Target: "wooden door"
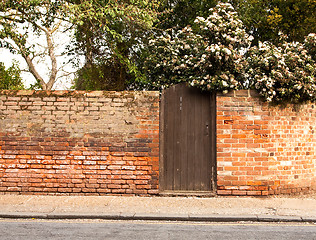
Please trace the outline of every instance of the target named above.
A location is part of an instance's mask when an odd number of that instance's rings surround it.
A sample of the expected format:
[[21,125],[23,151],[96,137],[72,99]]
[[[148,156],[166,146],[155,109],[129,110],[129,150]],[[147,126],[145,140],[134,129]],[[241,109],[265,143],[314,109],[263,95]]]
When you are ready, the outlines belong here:
[[203,92],[198,89],[188,87],[184,84],[178,84],[163,91],[161,100],[160,159],[160,189],[164,192],[210,192],[215,191],[216,173],[216,96],[207,92]]

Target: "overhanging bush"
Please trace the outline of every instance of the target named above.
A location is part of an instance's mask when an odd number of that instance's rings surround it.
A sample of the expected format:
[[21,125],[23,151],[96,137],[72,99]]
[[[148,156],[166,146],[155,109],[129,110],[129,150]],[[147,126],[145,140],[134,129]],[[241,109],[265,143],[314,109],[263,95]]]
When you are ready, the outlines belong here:
[[186,82],[190,85],[198,87],[204,90],[227,92],[231,90],[248,89],[256,89],[266,101],[280,103],[286,102],[297,103],[316,100],[316,94],[315,75],[316,71],[315,56],[316,34],[311,34],[307,36],[304,43],[282,41],[284,42],[279,47],[267,42],[259,42],[259,46],[250,47],[253,39],[251,35],[247,34],[244,26],[231,5],[227,3],[219,3],[216,7],[210,9],[210,14],[207,18],[197,17],[193,26],[188,26],[179,30],[171,29],[152,39],[149,46],[150,54],[146,62],[149,79],[145,88],[152,89],[162,89],[180,82]]

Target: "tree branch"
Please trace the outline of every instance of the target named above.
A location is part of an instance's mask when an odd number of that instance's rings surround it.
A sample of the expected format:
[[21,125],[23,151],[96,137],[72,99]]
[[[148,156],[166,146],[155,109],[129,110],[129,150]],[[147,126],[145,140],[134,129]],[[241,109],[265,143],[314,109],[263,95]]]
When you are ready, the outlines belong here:
[[13,35],[11,38],[14,42],[19,50],[22,56],[25,60],[28,66],[30,73],[39,81],[42,86],[43,90],[47,90],[47,85],[43,79],[37,71],[34,65],[31,57],[29,56],[32,54],[27,53],[27,50],[24,45],[22,45],[17,37]]
[[36,69],[32,61],[32,60],[29,55],[27,56],[24,54],[22,54],[22,55],[26,61],[29,68],[29,70],[36,79],[40,81],[41,87],[42,85],[43,90],[49,90],[47,86],[47,85],[43,79],[39,74]]
[[62,20],[59,20],[59,21],[53,29],[52,28],[51,34],[52,34],[56,31],[57,31],[60,26],[62,22]]
[[49,83],[48,81],[47,86],[48,90],[51,90],[56,80],[57,71],[58,71],[57,65],[57,61],[54,50],[55,50],[54,45],[52,39],[52,31],[48,30],[46,33],[46,37],[48,49],[50,59],[51,59],[52,66],[50,76]]

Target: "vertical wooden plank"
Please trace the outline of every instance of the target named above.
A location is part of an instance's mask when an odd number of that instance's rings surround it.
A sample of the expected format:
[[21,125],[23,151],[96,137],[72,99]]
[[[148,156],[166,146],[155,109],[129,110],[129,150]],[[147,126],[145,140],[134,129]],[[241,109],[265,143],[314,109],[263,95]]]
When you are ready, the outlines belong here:
[[174,125],[173,114],[172,110],[174,107],[174,103],[173,98],[174,94],[174,90],[175,89],[171,88],[166,90],[166,111],[167,115],[166,120],[166,130],[165,134],[167,138],[166,139],[166,145],[165,143],[166,151],[165,157],[166,161],[166,188],[169,190],[173,190],[173,172],[174,166],[173,159],[174,153],[173,149],[174,135],[173,131]]
[[166,181],[165,183],[166,177],[166,172],[165,172],[167,168],[165,166],[166,157],[165,154],[165,140],[166,142],[165,133],[166,116],[165,109],[165,94],[166,96],[165,90],[163,90],[161,95],[160,102],[160,107],[159,126],[159,175],[159,190],[162,191],[166,190]]
[[194,92],[195,100],[194,102],[195,106],[194,127],[193,125],[194,135],[194,146],[195,144],[194,150],[194,154],[195,158],[193,159],[194,163],[194,190],[199,192],[200,188],[200,184],[201,164],[201,145],[203,145],[204,144],[200,141],[202,137],[200,133],[201,131],[201,123],[200,125],[201,117],[201,105],[200,96]]
[[173,140],[174,134],[174,129],[173,114],[171,109],[175,108],[174,107],[173,94],[174,96],[174,88],[170,88],[168,92],[168,133],[167,146],[168,152],[167,150],[168,160],[167,164],[168,168],[168,188],[169,190],[173,190],[174,183],[173,180],[174,162],[173,153],[174,153],[173,149],[173,145],[174,139]]
[[211,93],[210,99],[211,117],[211,149],[211,177],[211,185],[210,190],[215,191],[216,191],[217,187],[217,143],[216,139],[217,129],[217,123],[216,119],[217,115],[216,102],[216,93],[214,92],[215,93]]
[[194,169],[194,161],[196,157],[195,154],[195,139],[194,128],[196,111],[195,107],[196,107],[195,103],[196,99],[195,98],[196,96],[190,91],[188,94],[189,101],[187,106],[188,106],[189,111],[188,118],[187,123],[188,121],[187,130],[187,136],[188,148],[186,152],[187,152],[187,182],[188,180],[187,190],[192,191],[194,191],[195,172]]
[[169,174],[170,170],[169,160],[170,162],[169,145],[170,134],[169,136],[170,129],[169,112],[170,103],[169,105],[169,89],[166,89],[165,92],[165,122],[165,128],[164,137],[165,135],[164,144],[164,159],[165,169],[165,189],[169,189],[170,185],[169,185],[170,183],[169,178],[170,178]]
[[203,161],[201,163],[201,191],[208,191],[210,188],[210,181],[211,183],[210,175],[211,169],[210,165],[211,159],[211,152],[210,131],[211,120],[210,122],[211,117],[210,106],[210,97],[208,93],[201,93],[202,107],[202,120],[201,124],[202,124],[201,128],[203,137],[202,136],[203,146],[201,150],[202,152],[202,157]]
[[181,133],[180,131],[181,147],[182,147],[180,152],[181,156],[181,174],[180,178],[181,182],[181,187],[180,185],[181,190],[188,190],[188,180],[189,172],[188,157],[188,153],[190,150],[190,146],[188,143],[188,137],[190,130],[190,124],[191,115],[189,106],[190,98],[190,93],[188,88],[184,87],[182,90],[182,101],[181,122]]
[[199,148],[200,154],[200,163],[199,167],[200,171],[199,180],[200,184],[199,191],[205,191],[205,186],[207,185],[207,181],[206,181],[208,169],[207,168],[207,162],[209,159],[205,150],[209,147],[207,146],[206,129],[206,122],[208,117],[210,117],[205,114],[205,107],[209,108],[209,106],[206,106],[205,101],[205,97],[207,93],[200,92],[199,94],[200,104],[200,118],[199,123],[200,129],[199,128],[200,139],[200,150]]
[[170,108],[170,113],[172,121],[172,141],[170,145],[171,146],[170,151],[171,153],[172,151],[172,162],[173,166],[172,179],[172,190],[177,190],[176,185],[177,178],[176,180],[176,178],[178,166],[178,145],[177,141],[179,128],[178,123],[179,119],[178,104],[178,96],[177,85],[173,86],[173,91],[171,99],[172,103],[172,108]]
[[175,100],[174,98],[175,104],[175,108],[173,109],[174,119],[174,190],[181,190],[180,185],[181,165],[181,158],[180,154],[181,150],[181,145],[180,132],[182,131],[181,126],[181,121],[182,101],[182,89],[183,89],[182,85],[176,85],[176,90],[174,94]]

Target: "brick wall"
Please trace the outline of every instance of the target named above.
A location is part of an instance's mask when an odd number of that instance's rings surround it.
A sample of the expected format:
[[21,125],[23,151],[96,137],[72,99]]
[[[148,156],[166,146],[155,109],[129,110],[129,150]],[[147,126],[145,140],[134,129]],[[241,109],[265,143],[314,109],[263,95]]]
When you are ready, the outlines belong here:
[[158,193],[159,119],[159,92],[98,92],[38,91],[0,91],[0,192],[11,192],[27,194],[70,194],[74,195],[129,194],[154,194]]
[[[0,193],[89,195],[118,194],[132,194],[143,195],[158,194],[159,157],[159,92],[107,92],[97,91],[93,92],[67,91],[0,91]],[[303,105],[298,108],[288,107],[274,107],[262,102],[254,91],[237,91],[229,94],[217,96],[217,183],[219,195],[267,195],[305,192],[316,189],[316,139],[315,135],[316,125],[316,110],[313,104]]]
[[316,190],[316,137],[315,133],[316,127],[316,110],[314,104],[303,105],[297,108],[290,106],[282,108],[280,107],[274,107],[262,102],[254,91],[236,91],[228,95],[217,95],[217,146],[218,151],[217,155],[218,175],[218,194],[223,195],[256,195],[289,194]]

